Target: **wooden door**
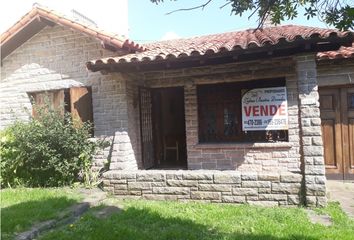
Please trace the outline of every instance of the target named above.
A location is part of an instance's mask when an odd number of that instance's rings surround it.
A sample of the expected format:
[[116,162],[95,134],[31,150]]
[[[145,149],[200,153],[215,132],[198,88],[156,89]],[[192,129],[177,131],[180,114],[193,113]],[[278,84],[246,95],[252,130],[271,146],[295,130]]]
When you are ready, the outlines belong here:
[[324,149],[324,155],[326,167],[326,174],[329,179],[349,179],[354,178],[354,156],[353,152],[354,146],[354,87],[338,87],[334,88],[323,88],[319,90],[320,96],[321,124]]
[[343,157],[344,179],[354,179],[354,86],[352,87],[343,88],[341,92],[341,102],[343,110],[342,109],[343,126],[342,124],[343,138]]
[[153,126],[152,111],[152,95],[150,89],[141,87],[139,90],[140,106],[140,122],[141,134],[142,156],[143,163],[145,169],[149,169],[155,165],[154,152]]

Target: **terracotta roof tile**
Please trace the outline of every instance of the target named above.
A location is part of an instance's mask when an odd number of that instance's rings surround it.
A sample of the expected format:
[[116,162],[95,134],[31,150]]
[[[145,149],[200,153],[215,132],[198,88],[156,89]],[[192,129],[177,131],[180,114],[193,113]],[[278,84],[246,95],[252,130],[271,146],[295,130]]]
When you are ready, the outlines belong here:
[[350,58],[354,58],[354,41],[351,47],[341,47],[339,50],[335,51],[331,51],[321,52],[317,54],[318,59],[320,60],[333,59]]
[[191,38],[155,42],[145,45],[146,51],[117,57],[94,60],[87,63],[89,69],[95,65],[118,63],[141,62],[147,62],[163,60],[174,58],[182,58],[192,56],[205,55],[233,51],[244,51],[271,46],[277,47],[283,45],[290,45],[299,41],[306,41],[325,42],[330,40],[343,38],[348,36],[352,38],[353,32],[341,32],[337,30],[293,25],[282,26],[270,27],[256,30],[252,29],[241,31],[193,37]]
[[13,36],[18,32],[22,30],[27,25],[36,18],[40,17],[48,20],[57,24],[65,26],[95,38],[118,49],[127,49],[130,51],[142,51],[145,49],[143,47],[123,37],[116,34],[109,33],[102,30],[94,26],[89,25],[85,25],[84,23],[68,18],[68,17],[57,12],[46,8],[37,4],[35,4],[30,12],[25,15],[16,23],[5,32],[1,34],[0,41],[2,45],[10,41]]

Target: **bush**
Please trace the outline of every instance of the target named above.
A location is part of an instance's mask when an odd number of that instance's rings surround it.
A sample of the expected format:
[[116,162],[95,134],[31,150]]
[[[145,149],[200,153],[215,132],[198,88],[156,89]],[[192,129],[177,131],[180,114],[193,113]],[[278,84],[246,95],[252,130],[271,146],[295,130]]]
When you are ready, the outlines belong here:
[[60,111],[51,109],[46,106],[44,107],[36,107],[36,118],[25,123],[18,121],[13,124],[0,133],[1,144],[0,147],[1,169],[0,180],[2,186],[8,186],[21,185],[34,187],[41,186],[59,186],[68,185],[78,180],[80,172],[84,173],[89,171],[92,165],[92,157],[96,150],[99,146],[101,142],[93,142],[89,140],[90,135],[91,125],[87,123],[82,124],[76,121],[72,120],[70,114],[64,114]]

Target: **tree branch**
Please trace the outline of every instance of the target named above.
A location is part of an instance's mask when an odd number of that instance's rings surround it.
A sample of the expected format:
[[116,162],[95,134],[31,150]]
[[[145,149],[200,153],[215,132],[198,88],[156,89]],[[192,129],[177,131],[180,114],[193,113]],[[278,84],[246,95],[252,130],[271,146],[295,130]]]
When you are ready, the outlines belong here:
[[202,10],[213,0],[209,0],[203,4],[200,5],[195,7],[187,8],[178,9],[170,12],[166,13],[166,15],[169,15],[176,12],[183,11],[188,11],[197,9],[202,8]]

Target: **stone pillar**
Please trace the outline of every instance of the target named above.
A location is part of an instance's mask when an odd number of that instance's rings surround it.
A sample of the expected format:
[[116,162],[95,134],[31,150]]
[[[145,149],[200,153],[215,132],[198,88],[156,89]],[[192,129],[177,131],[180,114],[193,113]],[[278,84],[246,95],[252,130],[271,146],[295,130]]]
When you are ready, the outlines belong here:
[[299,101],[300,136],[302,160],[302,167],[305,204],[308,206],[325,206],[327,201],[326,196],[326,185],[323,144],[322,139],[321,124],[317,78],[316,62],[314,54],[295,56],[298,83]]
[[138,168],[137,163],[134,152],[131,142],[131,140],[129,136],[127,131],[117,131],[114,137],[112,153],[110,166],[110,170],[137,170]]
[[193,81],[187,81],[185,85],[184,91],[185,111],[185,117],[186,137],[187,153],[187,157],[188,169],[202,169],[202,161],[201,154],[200,150],[194,150],[193,146],[198,144],[198,112],[197,105],[198,107],[197,100],[197,90],[196,86]]

